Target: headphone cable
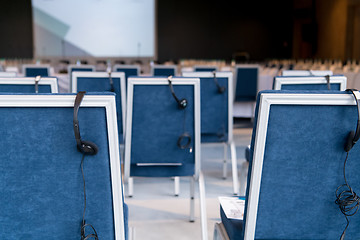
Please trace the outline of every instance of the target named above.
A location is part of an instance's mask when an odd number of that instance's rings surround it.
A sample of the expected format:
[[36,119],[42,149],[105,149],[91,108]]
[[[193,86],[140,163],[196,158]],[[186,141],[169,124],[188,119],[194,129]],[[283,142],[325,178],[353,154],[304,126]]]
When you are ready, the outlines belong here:
[[[336,198],[335,202],[339,207],[340,210],[345,217],[347,222],[347,224],[340,238],[340,240],[346,239],[345,238],[345,234],[347,229],[349,225],[349,221],[348,217],[355,215],[358,211],[360,206],[360,198],[353,190],[348,183],[346,177],[346,164],[348,159],[349,153],[350,152],[347,152],[343,168],[343,172],[345,184],[343,184],[338,187],[336,191]],[[340,193],[339,190],[343,188],[345,188]]]
[[[98,240],[99,239],[96,231],[94,227],[90,224],[86,224],[85,220],[86,202],[86,188],[84,172],[83,167],[85,156],[85,154],[83,154],[81,162],[81,168],[83,181],[84,199],[84,207],[82,220],[81,227],[81,240],[87,240],[92,238],[96,240]],[[85,231],[87,227],[90,227],[92,229],[93,233],[87,235],[86,236]]]

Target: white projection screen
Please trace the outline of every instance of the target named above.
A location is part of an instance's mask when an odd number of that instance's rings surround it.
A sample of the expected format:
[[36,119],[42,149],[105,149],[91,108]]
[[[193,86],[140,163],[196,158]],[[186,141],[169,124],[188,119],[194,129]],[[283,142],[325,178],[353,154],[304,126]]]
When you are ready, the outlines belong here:
[[34,42],[35,48],[34,53],[37,58],[46,57],[124,57],[137,58],[142,57],[151,58],[155,57],[155,0],[32,0],[33,16]]

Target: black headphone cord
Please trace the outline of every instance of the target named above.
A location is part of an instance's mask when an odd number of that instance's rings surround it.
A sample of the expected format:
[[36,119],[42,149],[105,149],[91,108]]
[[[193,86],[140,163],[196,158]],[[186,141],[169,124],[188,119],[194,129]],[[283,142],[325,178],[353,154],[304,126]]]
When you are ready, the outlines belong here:
[[[348,183],[346,177],[346,163],[348,159],[349,153],[350,152],[347,152],[343,168],[343,172],[345,184],[339,186],[336,191],[336,199],[335,203],[338,205],[340,210],[345,217],[347,222],[347,224],[340,238],[340,240],[346,239],[345,238],[345,234],[347,229],[349,225],[349,221],[348,217],[355,215],[358,211],[360,206],[360,198],[353,190]],[[340,191],[339,193],[340,189],[344,189],[341,192]]]
[[[81,162],[81,168],[83,181],[84,199],[84,207],[82,220],[81,227],[81,240],[87,240],[92,238],[96,240],[98,240],[99,239],[96,231],[94,227],[90,224],[86,224],[85,220],[86,202],[86,189],[84,172],[83,167],[85,156],[85,154],[83,154]],[[87,227],[89,227],[92,229],[93,233],[86,235],[85,231]]]

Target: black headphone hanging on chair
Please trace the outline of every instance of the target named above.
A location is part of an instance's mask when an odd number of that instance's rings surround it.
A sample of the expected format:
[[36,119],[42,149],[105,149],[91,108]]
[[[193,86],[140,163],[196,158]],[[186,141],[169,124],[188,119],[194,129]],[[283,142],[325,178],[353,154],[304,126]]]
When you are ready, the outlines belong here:
[[[184,133],[178,138],[177,145],[180,149],[185,149],[190,148],[191,150],[191,139],[192,141],[190,134],[185,131],[185,111],[184,114]],[[178,104],[178,107],[183,110],[187,107],[188,103],[186,99],[183,99],[179,100],[176,95],[173,88],[172,83],[172,76],[169,76],[168,79],[169,87],[172,95]]]
[[80,91],[76,96],[75,102],[74,105],[74,114],[73,123],[75,138],[77,145],[78,150],[82,153],[88,155],[93,155],[97,154],[98,150],[98,148],[96,144],[92,142],[82,140],[81,138],[79,126],[78,115],[79,108],[83,98],[86,92],[84,91]]
[[349,152],[359,139],[360,137],[360,93],[355,89],[348,89],[345,91],[350,91],[353,95],[356,101],[357,107],[357,111],[358,115],[356,131],[350,131],[347,138],[345,146],[345,152]]
[[226,88],[224,86],[220,86],[216,77],[216,71],[211,72],[213,73],[213,78],[215,83],[218,90],[218,93],[223,94],[225,92]]
[[178,104],[179,108],[184,109],[186,108],[188,103],[186,99],[183,99],[179,100],[176,95],[173,88],[172,83],[172,76],[169,76],[168,79],[169,86],[171,93],[173,97],[176,101]]

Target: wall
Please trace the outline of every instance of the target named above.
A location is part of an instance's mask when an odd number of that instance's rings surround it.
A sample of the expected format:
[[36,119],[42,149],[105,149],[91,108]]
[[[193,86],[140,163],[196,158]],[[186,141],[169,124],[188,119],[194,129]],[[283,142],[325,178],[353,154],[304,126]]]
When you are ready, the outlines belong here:
[[318,45],[317,52],[315,56],[316,58],[320,58],[327,59],[325,58],[338,59],[345,59],[346,45],[347,24],[347,20],[348,0],[316,0],[316,17],[318,25],[318,32],[317,37]]
[[202,0],[194,1],[187,0],[177,1],[158,0],[158,57],[159,61],[174,60],[185,58],[216,59],[231,59],[233,53],[239,51],[244,51],[249,53],[252,60],[262,60],[266,58],[290,58],[292,47],[292,1],[287,0],[269,1],[228,1],[206,1]]
[[0,42],[0,58],[33,58],[33,46],[32,23],[32,19],[31,0],[0,0],[0,27],[1,31]]

